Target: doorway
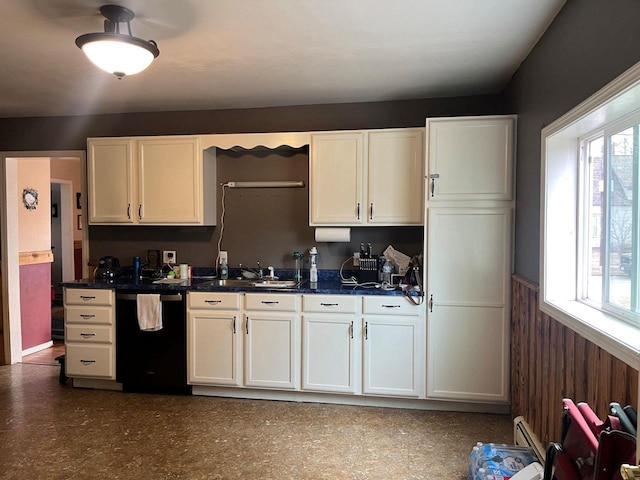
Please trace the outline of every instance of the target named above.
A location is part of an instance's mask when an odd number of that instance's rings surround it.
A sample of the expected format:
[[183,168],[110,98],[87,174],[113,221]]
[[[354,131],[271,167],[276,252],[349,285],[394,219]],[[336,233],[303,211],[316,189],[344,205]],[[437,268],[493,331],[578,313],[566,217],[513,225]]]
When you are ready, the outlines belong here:
[[[73,207],[76,197],[82,211],[86,211],[86,204],[80,204],[80,198],[86,199],[86,151],[54,151],[52,152],[0,152],[0,196],[3,200],[0,207],[0,247],[2,262],[2,318],[3,326],[1,339],[4,349],[4,356],[0,359],[0,363],[12,364],[22,361],[22,335],[20,293],[20,247],[18,233],[19,224],[16,212],[20,206],[17,177],[18,166],[22,159],[37,157],[48,157],[52,160],[73,159],[79,163],[79,184],[68,194],[69,202]],[[88,270],[88,238],[86,230],[76,232],[82,253],[82,269],[84,275]],[[69,260],[71,275],[66,278],[73,279],[73,236],[71,236]],[[76,214],[68,211],[68,221],[75,225]],[[43,292],[50,304],[51,292]],[[61,191],[61,203],[66,201],[63,193],[64,187]],[[77,231],[82,223],[78,221]],[[76,192],[81,196],[75,197]],[[59,215],[64,211],[60,209]]]

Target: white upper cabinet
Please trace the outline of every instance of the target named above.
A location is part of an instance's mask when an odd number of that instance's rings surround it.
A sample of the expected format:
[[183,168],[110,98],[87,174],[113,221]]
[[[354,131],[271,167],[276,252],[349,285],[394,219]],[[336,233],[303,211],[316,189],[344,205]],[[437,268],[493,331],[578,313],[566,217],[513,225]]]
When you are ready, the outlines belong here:
[[134,203],[134,187],[135,183],[132,152],[133,140],[129,138],[107,138],[103,139],[88,139],[88,163],[89,223],[134,223],[134,218],[131,211]]
[[423,190],[424,136],[422,128],[393,130],[369,131],[368,136],[369,141],[367,173],[367,220],[369,224],[392,225],[421,225],[423,218]]
[[336,132],[328,133],[314,134],[311,140],[310,157],[310,225],[360,225],[364,223],[362,188],[364,149],[364,134],[360,132]]
[[89,222],[93,224],[118,224],[187,225],[215,225],[215,158],[205,158],[197,136],[171,136],[165,137],[114,138],[88,139],[89,213]]
[[424,142],[424,129],[402,129],[332,132],[312,134],[310,154],[310,226],[328,225],[422,225]]
[[484,117],[456,117],[427,119],[428,165],[427,179],[428,183],[427,201],[470,200],[512,200],[515,116],[486,116]]

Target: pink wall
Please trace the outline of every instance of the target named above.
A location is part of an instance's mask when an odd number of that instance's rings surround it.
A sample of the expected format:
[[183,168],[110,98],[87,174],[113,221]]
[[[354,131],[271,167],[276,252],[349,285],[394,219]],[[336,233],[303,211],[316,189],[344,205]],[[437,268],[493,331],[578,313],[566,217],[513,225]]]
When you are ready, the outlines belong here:
[[22,351],[30,348],[51,341],[51,264],[46,262],[41,264],[25,265],[20,266],[20,300],[22,323]]

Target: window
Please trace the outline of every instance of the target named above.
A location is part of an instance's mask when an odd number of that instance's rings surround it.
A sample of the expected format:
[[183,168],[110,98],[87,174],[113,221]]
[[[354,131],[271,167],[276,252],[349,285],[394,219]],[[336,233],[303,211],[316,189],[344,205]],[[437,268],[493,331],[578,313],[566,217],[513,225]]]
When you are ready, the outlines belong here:
[[636,369],[640,352],[640,175],[639,171],[640,143],[640,65],[639,63],[569,112],[542,130],[542,145],[540,283],[539,305],[542,311]]
[[640,223],[637,218],[638,208],[638,166],[640,118],[635,117],[607,127],[603,132],[582,140],[580,146],[583,186],[579,204],[582,211],[580,217],[584,220],[580,227],[579,237],[584,247],[582,251],[582,284],[581,299],[596,308],[600,308],[625,320],[640,323],[640,301],[637,288],[637,257]]

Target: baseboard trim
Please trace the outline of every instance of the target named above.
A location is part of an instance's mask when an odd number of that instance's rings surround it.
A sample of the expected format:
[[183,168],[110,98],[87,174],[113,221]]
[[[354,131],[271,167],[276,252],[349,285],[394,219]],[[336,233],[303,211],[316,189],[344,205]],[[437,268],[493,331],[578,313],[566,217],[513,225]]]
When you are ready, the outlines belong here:
[[49,341],[44,343],[27,349],[22,351],[22,357],[44,350],[53,346],[53,341]]

